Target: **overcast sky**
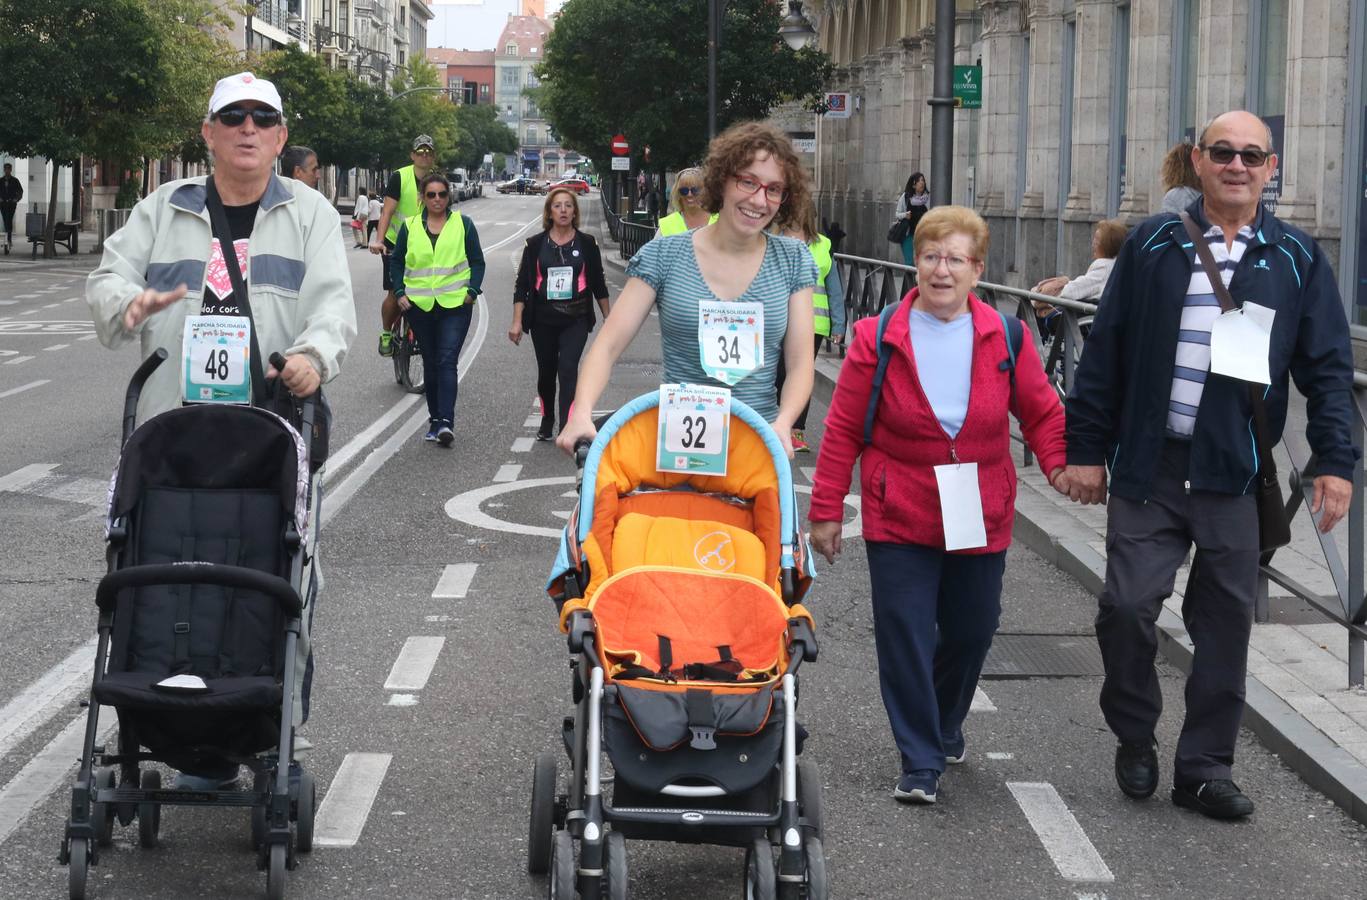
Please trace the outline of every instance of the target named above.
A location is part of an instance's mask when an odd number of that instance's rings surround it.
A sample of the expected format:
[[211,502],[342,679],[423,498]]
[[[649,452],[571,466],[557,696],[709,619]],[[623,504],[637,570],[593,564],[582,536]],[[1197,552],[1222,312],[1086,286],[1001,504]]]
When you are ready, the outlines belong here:
[[[428,47],[476,50],[492,50],[509,16],[521,10],[521,0],[433,0],[432,7],[435,17],[428,27]],[[551,15],[560,8],[563,0],[545,0],[547,15]]]

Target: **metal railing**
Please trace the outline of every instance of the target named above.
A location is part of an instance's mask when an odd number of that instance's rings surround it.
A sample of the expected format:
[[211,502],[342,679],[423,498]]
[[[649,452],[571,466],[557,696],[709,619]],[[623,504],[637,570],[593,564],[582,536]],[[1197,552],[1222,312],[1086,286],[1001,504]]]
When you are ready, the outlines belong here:
[[[1361,463],[1354,470],[1351,506],[1347,519],[1347,562],[1332,533],[1327,535],[1313,529],[1334,587],[1334,594],[1322,595],[1273,563],[1277,550],[1262,555],[1254,620],[1262,624],[1270,621],[1269,586],[1274,582],[1346,630],[1348,639],[1348,686],[1363,688],[1367,656],[1367,599],[1364,595],[1364,572],[1367,559],[1367,526],[1363,522],[1367,502]],[[1008,286],[979,281],[975,294],[1000,308],[1011,303],[1033,341],[1049,377],[1064,398],[1071,389],[1084,343],[1084,329],[1098,308],[1092,303],[1062,299]],[[915,283],[915,269],[897,263],[837,253],[834,258],[845,287],[849,322],[878,313],[888,304],[901,298]],[[1286,503],[1288,520],[1293,522],[1302,509],[1310,516],[1315,466],[1314,454],[1284,437],[1279,446],[1291,463],[1287,478],[1289,493]],[[1367,371],[1354,372],[1354,443],[1360,450],[1367,441]],[[1043,332],[1034,305],[1037,301],[1048,304],[1061,312],[1053,327]],[[1024,451],[1024,464],[1030,465],[1031,455],[1028,446]]]
[[618,244],[620,259],[629,260],[647,242],[656,235],[655,225],[624,219],[613,210],[607,198],[608,192],[600,189],[600,203],[612,240]]

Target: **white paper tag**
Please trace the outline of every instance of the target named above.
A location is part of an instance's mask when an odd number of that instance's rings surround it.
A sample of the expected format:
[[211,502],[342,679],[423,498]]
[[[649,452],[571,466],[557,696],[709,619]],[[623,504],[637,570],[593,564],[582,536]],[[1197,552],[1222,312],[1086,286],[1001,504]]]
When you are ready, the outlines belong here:
[[972,462],[934,466],[945,536],[945,549],[950,551],[985,547],[987,542],[978,474],[978,463]]
[[1275,310],[1250,302],[1245,302],[1242,308],[1223,313],[1211,326],[1211,372],[1255,383],[1270,384],[1269,358],[1270,354],[1270,342]]
[[208,691],[209,687],[201,677],[190,674],[178,674],[156,683],[155,687],[176,691],[199,692]]

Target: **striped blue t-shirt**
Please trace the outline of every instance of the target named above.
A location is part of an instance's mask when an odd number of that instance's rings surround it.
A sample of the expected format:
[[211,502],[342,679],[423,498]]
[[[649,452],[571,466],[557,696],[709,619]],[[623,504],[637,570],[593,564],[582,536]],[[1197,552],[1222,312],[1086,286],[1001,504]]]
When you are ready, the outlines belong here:
[[[1220,304],[1198,255],[1194,262],[1181,316],[1166,430],[1170,435],[1186,439],[1192,435],[1211,360],[1211,330],[1214,322],[1221,314]],[[1223,230],[1216,224],[1204,233],[1223,283],[1228,287],[1237,266],[1254,236],[1253,229],[1247,225],[1240,229],[1231,247],[1227,248]]]
[[[699,335],[699,300],[723,300],[713,295],[699,269],[693,243],[695,232],[653,238],[627,263],[627,276],[640,278],[655,290],[660,322],[665,383],[683,382],[727,386],[709,377],[702,368]],[[737,302],[762,302],[764,311],[764,363],[731,388],[733,397],[751,406],[767,421],[772,422],[779,413],[774,379],[786,330],[790,294],[817,284],[818,270],[808,249],[798,240],[766,233],[765,256],[755,277]]]

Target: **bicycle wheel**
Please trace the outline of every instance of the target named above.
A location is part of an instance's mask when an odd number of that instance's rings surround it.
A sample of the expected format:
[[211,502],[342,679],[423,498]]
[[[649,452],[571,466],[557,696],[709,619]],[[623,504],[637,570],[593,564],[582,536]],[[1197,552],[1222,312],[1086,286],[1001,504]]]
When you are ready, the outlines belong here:
[[396,380],[408,393],[420,393],[424,390],[425,375],[422,357],[419,352],[416,338],[405,316],[401,315],[394,325],[392,342],[393,350],[393,360]]

